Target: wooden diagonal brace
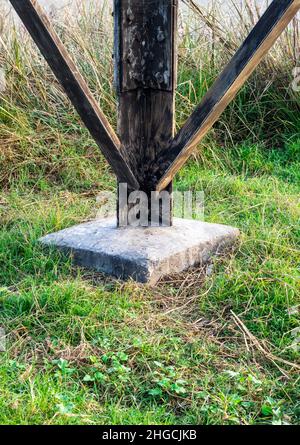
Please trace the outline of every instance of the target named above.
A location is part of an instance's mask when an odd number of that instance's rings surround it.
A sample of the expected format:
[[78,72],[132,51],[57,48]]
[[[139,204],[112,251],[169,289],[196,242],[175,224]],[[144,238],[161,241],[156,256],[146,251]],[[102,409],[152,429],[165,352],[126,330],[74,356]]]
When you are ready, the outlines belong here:
[[102,111],[95,100],[86,83],[68,54],[66,49],[51,25],[45,13],[36,0],[9,0],[50,66],[53,72],[63,87],[65,91],[75,108],[105,157],[112,167],[120,182],[126,183],[134,189],[139,189],[139,184],[121,153],[121,144],[119,140]]
[[284,30],[300,8],[300,0],[274,0],[270,5],[241,47],[210,90],[179,132],[171,142],[169,149],[165,151],[156,163],[158,171],[156,175],[158,184],[156,189],[159,191],[164,189],[187,160],[195,147],[207,133],[218,119],[227,106],[234,98],[240,89]]

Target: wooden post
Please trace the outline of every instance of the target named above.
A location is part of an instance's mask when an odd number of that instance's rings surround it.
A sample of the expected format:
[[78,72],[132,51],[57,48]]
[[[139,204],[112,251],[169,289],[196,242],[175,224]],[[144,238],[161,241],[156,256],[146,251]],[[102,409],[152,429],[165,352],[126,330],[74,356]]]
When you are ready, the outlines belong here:
[[162,190],[166,188],[180,168],[184,165],[195,147],[203,138],[219,118],[222,113],[238,92],[291,21],[300,9],[300,0],[273,0],[254,28],[206,95],[168,147],[162,154],[161,159],[157,159],[154,169],[158,168],[157,172],[153,172],[157,178],[157,191]]
[[[140,185],[140,190],[146,193],[148,197],[148,217],[150,222],[153,216],[151,209],[151,192],[156,190],[156,180],[153,176],[153,164],[159,159],[170,143],[174,135],[175,111],[175,96],[177,65],[176,41],[178,0],[114,0],[115,40],[115,82],[118,98],[118,133],[124,147],[123,152],[127,162]],[[161,225],[172,225],[172,210],[168,221],[163,221],[160,208],[159,221]],[[169,183],[165,190],[171,193],[173,184]],[[134,190],[128,188],[128,194]],[[120,215],[118,206],[118,221]]]
[[[174,138],[175,96],[177,66],[176,39],[178,0],[114,0],[115,22],[115,81],[118,97],[118,138],[88,88],[86,83],[80,74],[54,30],[37,0],[9,0],[33,38],[106,158],[116,173],[119,183],[125,183],[128,188],[126,192],[127,197],[138,190],[144,193],[143,200],[148,203],[143,222],[172,226],[172,201],[167,212],[165,206],[160,205],[157,209],[157,201],[166,201],[166,196],[171,194],[173,177],[189,157],[193,149],[211,128],[274,43],[300,9],[300,0],[273,0],[245,41],[177,135]],[[124,225],[124,220],[129,206],[126,198],[124,206],[118,205],[118,225]],[[133,202],[130,211],[140,207]],[[160,197],[158,193],[169,192]]]
[[138,183],[124,159],[121,148],[121,144],[104,114],[97,103],[84,80],[55,31],[42,8],[37,0],[9,0],[34,40],[60,83],[96,142],[99,146],[103,154],[112,167],[119,180],[128,182],[133,187],[139,187]]

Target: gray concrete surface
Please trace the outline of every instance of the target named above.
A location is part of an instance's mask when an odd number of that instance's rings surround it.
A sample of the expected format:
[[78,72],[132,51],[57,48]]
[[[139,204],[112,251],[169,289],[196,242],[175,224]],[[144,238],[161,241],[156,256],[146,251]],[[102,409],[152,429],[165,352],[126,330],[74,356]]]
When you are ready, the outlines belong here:
[[46,236],[40,239],[41,244],[48,246],[53,246],[67,253],[72,253],[75,264],[90,269],[108,274],[124,280],[131,278],[138,282],[154,285],[162,276],[183,271],[192,266],[203,264],[208,261],[210,257],[225,246],[233,243],[239,235],[238,229],[222,225],[212,224],[192,220],[174,219],[174,227],[135,228],[131,227],[123,228],[116,228],[116,223],[114,219],[103,219],[81,224]]

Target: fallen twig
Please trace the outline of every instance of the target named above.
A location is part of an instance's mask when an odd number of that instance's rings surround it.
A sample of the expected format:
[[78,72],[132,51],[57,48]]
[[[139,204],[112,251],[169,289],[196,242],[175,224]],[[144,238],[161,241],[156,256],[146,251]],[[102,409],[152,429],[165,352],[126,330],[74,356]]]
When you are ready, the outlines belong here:
[[296,364],[276,356],[264,348],[259,341],[249,330],[237,315],[231,310],[232,311],[230,311],[236,324],[240,329],[242,331],[243,335],[248,337],[248,338],[255,347],[269,360],[287,377],[289,377],[283,369],[279,367],[278,363],[281,363],[286,365],[292,368],[295,368],[300,370],[300,366]]

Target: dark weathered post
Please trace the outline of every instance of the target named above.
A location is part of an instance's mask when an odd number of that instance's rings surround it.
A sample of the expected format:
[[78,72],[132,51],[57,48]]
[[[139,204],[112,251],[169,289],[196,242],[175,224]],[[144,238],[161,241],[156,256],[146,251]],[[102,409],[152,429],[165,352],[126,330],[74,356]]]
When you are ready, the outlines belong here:
[[[140,190],[146,193],[148,197],[148,220],[154,220],[151,192],[156,190],[156,181],[153,175],[153,165],[166,149],[174,135],[174,106],[177,68],[176,45],[178,0],[114,0],[115,34],[115,81],[118,97],[118,133],[124,147],[123,153],[126,153],[128,164],[140,185]],[[172,213],[170,209],[168,222],[159,215],[160,224],[171,225],[172,221]],[[171,182],[167,187],[168,192],[173,191]],[[133,191],[129,188],[128,193]]]
[[[87,223],[45,236],[40,241],[45,245],[51,245],[73,254],[74,260],[77,264],[125,279],[132,278],[140,282],[153,284],[164,275],[185,270],[189,267],[205,263],[216,251],[234,242],[239,235],[239,231],[233,227],[181,219],[175,219],[173,227],[170,196],[174,175],[187,160],[193,149],[210,129],[290,22],[300,9],[300,0],[273,0],[243,44],[179,132],[174,136],[176,72],[176,33],[178,0],[114,0],[115,32],[115,81],[118,98],[118,138],[78,71],[37,0],[9,0],[12,4],[69,97],[79,114],[116,174],[119,184],[118,227],[115,218],[98,220]],[[168,226],[165,229],[152,226]]]

